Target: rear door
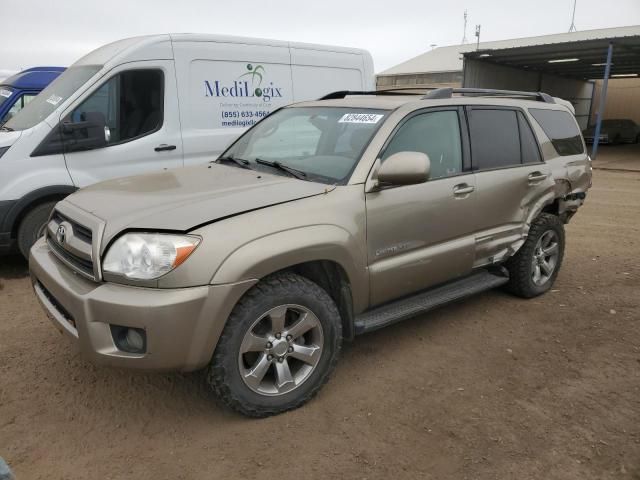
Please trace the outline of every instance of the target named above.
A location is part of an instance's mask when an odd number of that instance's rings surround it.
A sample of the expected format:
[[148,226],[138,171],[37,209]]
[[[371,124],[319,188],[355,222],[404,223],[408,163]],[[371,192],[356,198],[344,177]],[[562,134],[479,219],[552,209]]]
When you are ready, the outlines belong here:
[[476,237],[476,253],[475,266],[498,262],[508,254],[511,246],[525,236],[525,223],[530,212],[538,206],[553,190],[555,184],[552,177],[550,168],[544,161],[538,144],[526,116],[520,109],[489,106],[466,107],[469,126],[472,164],[477,184],[476,204],[479,225]]
[[77,186],[81,187],[110,178],[133,175],[179,167],[183,165],[181,135],[173,60],[153,60],[127,63],[115,69],[103,80],[76,106],[62,114],[60,123],[82,121],[88,114],[101,113],[106,120],[108,131],[104,133],[108,139],[105,147],[82,151],[65,151],[65,160],[72,179]]

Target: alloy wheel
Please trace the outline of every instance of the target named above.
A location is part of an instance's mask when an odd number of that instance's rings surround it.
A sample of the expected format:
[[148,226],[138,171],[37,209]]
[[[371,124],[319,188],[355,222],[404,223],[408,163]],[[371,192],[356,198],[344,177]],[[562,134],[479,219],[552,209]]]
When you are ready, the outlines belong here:
[[316,315],[307,308],[299,305],[283,305],[271,309],[255,321],[245,334],[239,350],[238,363],[241,376],[245,384],[253,391],[262,395],[277,396],[290,392],[304,383],[317,367],[322,354],[324,340],[322,326]]
[[535,247],[532,262],[532,279],[534,284],[538,286],[544,285],[552,277],[557,265],[559,254],[559,239],[557,233],[553,230],[546,230],[540,237]]

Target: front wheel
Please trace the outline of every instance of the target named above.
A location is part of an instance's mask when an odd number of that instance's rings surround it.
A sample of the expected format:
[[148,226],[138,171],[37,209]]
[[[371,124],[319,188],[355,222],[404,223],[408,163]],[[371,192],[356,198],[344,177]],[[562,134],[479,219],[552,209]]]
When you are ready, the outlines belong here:
[[334,302],[325,290],[306,278],[292,273],[284,273],[268,277],[252,288],[235,307],[220,338],[208,370],[208,382],[218,397],[229,407],[245,415],[256,417],[269,416],[299,407],[313,397],[327,380],[336,364],[342,341],[341,318]]
[[509,272],[510,277],[506,287],[511,293],[524,298],[531,298],[543,294],[551,288],[558,274],[563,258],[565,243],[564,225],[558,217],[552,214],[542,213],[534,221],[531,226],[526,241],[517,253],[507,261],[506,266]]

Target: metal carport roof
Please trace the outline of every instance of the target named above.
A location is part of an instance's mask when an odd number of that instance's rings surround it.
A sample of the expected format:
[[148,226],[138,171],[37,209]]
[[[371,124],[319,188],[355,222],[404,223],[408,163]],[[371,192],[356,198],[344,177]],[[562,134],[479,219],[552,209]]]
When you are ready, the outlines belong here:
[[482,48],[464,53],[465,58],[474,59],[496,64],[518,68],[529,71],[536,71],[580,79],[599,79],[604,78],[605,66],[609,44],[613,44],[613,59],[611,67],[611,75],[640,74],[640,27],[628,27],[617,32],[612,28],[611,36],[605,37],[545,43],[536,45],[530,45],[501,48]]

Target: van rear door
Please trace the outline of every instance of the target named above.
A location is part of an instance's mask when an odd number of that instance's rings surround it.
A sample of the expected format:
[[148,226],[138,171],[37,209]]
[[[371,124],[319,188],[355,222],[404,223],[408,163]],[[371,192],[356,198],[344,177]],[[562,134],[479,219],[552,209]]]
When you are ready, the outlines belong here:
[[294,102],[320,98],[329,93],[342,90],[353,90],[357,91],[374,89],[372,72],[367,73],[371,58],[364,52],[356,50],[352,52],[346,51],[335,52],[337,51],[324,50],[319,46],[316,50],[310,46],[306,48],[299,46],[291,46],[291,55]]
[[106,146],[79,151],[73,148],[66,148],[65,159],[69,172],[76,186],[81,187],[110,178],[127,176],[183,166],[183,152],[174,66],[173,60],[150,60],[137,62],[129,62],[115,68],[93,86],[84,97],[61,115],[61,128],[98,117],[104,117],[107,127],[105,131]]

